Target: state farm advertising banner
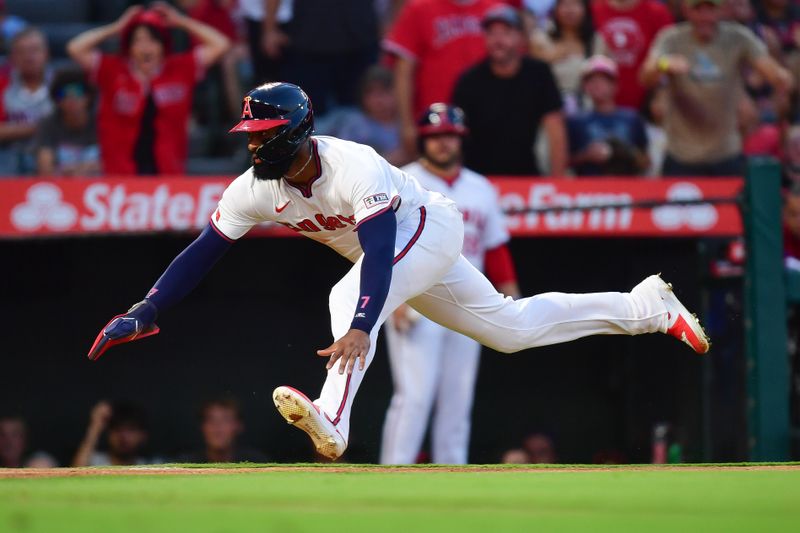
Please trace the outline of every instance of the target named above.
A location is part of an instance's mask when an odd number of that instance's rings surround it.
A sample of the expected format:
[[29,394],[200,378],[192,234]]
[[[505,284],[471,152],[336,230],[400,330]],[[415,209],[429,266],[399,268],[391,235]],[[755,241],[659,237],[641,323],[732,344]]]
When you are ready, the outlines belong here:
[[[563,210],[507,216],[510,233],[515,236],[650,236],[654,237],[695,236],[739,236],[743,230],[738,207],[732,202],[743,188],[744,180],[740,178],[670,179],[573,179],[551,180],[504,178],[495,178],[494,182],[500,193],[500,200],[504,210],[516,212],[527,208],[580,207],[588,208],[581,210]],[[731,204],[664,205],[652,208],[623,207],[605,208],[591,208],[591,206],[616,206],[655,201],[694,201],[731,198]]]
[[[508,223],[512,236],[600,236],[605,237],[628,236],[733,236],[742,234],[742,226],[737,208],[730,204],[665,205],[651,209],[626,206],[637,202],[704,199],[736,196],[743,184],[741,179],[598,179],[564,180],[529,178],[497,178],[492,181],[497,186],[503,209],[515,212],[526,209],[584,206],[585,210],[560,210],[541,213],[509,214]],[[205,226],[230,178],[182,178],[124,178],[43,180],[27,178],[0,179],[0,238],[22,238],[40,236],[123,234],[197,231]],[[257,235],[281,236],[295,234],[280,225],[265,225],[251,232]]]

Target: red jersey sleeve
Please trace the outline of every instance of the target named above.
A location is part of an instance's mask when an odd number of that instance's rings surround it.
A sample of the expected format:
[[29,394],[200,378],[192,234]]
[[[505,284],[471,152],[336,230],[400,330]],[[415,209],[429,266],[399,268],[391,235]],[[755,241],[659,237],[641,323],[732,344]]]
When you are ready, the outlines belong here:
[[423,33],[426,26],[425,21],[420,15],[419,2],[412,0],[403,7],[383,44],[385,50],[411,60],[416,60],[423,55],[425,39]]
[[487,278],[496,286],[505,283],[517,281],[516,273],[512,258],[507,246],[504,244],[485,251],[485,270]]

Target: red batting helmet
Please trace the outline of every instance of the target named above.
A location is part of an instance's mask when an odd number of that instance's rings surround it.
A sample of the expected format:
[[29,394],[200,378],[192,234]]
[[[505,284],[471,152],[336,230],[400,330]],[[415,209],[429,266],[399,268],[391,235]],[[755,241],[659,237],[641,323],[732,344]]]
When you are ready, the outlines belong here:
[[462,136],[467,134],[468,130],[465,125],[464,112],[458,107],[449,105],[442,103],[435,103],[430,105],[420,118],[417,124],[418,128],[418,133],[420,138],[432,135],[452,133]]

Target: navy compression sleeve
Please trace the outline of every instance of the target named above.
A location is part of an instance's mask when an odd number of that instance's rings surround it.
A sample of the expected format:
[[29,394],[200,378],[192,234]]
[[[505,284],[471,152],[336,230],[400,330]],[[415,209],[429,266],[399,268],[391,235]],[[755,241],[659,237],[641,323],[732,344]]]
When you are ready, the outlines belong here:
[[356,308],[355,315],[351,324],[351,329],[358,329],[369,333],[375,325],[383,308],[390,287],[394,257],[394,250],[397,228],[394,210],[389,209],[383,213],[363,222],[358,228],[359,241],[364,253],[361,266],[360,277],[360,293]]
[[232,241],[226,240],[213,229],[209,224],[195,241],[194,241],[176,257],[158,280],[148,294],[146,299],[154,303],[159,312],[177,303],[196,287],[211,268],[225,253],[232,246]]

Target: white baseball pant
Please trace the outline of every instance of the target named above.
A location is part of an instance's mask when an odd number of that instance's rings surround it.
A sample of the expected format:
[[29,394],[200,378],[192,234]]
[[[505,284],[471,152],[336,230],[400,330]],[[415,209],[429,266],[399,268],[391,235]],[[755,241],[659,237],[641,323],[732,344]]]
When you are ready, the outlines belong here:
[[[425,206],[398,226],[395,263],[389,293],[379,319],[370,334],[371,344],[364,371],[354,369],[352,374],[338,374],[338,364],[329,370],[319,398],[315,402],[328,416],[345,439],[349,441],[349,417],[356,392],[373,357],[380,326],[399,305],[406,302],[422,314],[445,327],[464,334],[497,351],[510,353],[529,348],[565,342],[591,335],[606,334],[639,334],[666,330],[667,310],[661,301],[643,294],[611,292],[582,294],[546,293],[517,300],[499,294],[485,276],[460,255],[463,238],[462,216],[451,201],[441,201]],[[339,339],[348,331],[359,295],[361,258],[331,290],[329,301],[333,339]]]

